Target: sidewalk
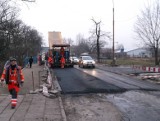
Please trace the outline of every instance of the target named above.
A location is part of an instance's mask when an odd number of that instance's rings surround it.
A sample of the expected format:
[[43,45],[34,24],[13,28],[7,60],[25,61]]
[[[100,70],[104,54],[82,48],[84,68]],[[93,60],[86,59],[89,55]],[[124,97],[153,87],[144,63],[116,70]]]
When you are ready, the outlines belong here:
[[39,88],[39,77],[38,73],[43,70],[43,66],[39,66],[36,64],[34,64],[32,68],[25,68],[23,69],[23,73],[25,78],[25,82],[18,96],[18,103],[16,108],[15,109],[11,109],[10,104],[10,95],[1,93],[0,98],[0,121],[65,121],[66,119],[65,114],[63,108],[62,102],[60,97],[50,98],[46,97],[40,93],[34,94],[29,94],[29,91],[34,89],[33,88],[32,83],[33,85],[32,76],[32,70],[34,75],[34,79],[35,89],[38,88]]

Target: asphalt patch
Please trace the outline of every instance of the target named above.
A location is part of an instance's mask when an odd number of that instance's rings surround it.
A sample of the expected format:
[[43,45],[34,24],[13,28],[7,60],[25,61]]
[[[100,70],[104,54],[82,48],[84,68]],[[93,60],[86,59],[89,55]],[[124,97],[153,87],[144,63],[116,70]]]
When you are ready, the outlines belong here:
[[57,77],[57,79],[62,90],[61,94],[78,94],[95,93],[118,93],[126,91],[126,89],[118,87],[112,84],[106,82],[102,80],[88,74],[84,73],[81,71],[74,68],[70,68],[65,69],[54,69],[55,74]]

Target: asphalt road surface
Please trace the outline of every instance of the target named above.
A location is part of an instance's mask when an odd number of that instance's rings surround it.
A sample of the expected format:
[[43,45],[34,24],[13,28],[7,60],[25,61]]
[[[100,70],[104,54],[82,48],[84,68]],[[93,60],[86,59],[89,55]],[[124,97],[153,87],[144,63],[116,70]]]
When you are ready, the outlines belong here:
[[[160,85],[156,85],[149,82],[136,79],[122,74],[113,73],[107,71],[106,67],[91,69],[84,68],[79,68],[75,66],[75,68],[69,68],[61,69],[59,68],[53,69],[58,79],[60,85],[64,94],[59,96],[63,97],[62,98],[62,102],[65,110],[66,117],[68,121],[160,121],[160,91],[156,91],[160,89]],[[44,67],[42,66],[36,66],[31,69],[27,69],[23,70],[25,76],[26,82],[21,93],[27,95],[19,95],[18,102],[19,100],[16,110],[10,110],[10,96],[5,95],[1,92],[8,92],[6,88],[0,88],[1,95],[0,98],[0,121],[19,121],[23,120],[27,121],[46,120],[44,121],[53,120],[57,120],[57,121],[62,119],[60,110],[62,107],[58,105],[60,100],[56,98],[50,99],[39,94],[26,94],[32,87],[32,77],[31,72],[34,71],[35,82],[35,88],[39,88],[38,77],[38,71]],[[109,68],[113,70],[114,69],[118,71],[118,69],[114,68],[115,69]],[[115,92],[122,92],[120,93],[113,93]]]
[[129,76],[120,75],[109,72],[103,70],[97,69],[89,69],[85,68],[85,69],[75,66],[75,68],[64,68],[66,69],[57,68],[53,69],[54,72],[57,77],[59,83],[62,89],[62,93],[80,94],[83,93],[99,93],[108,92],[110,93],[127,91],[128,90],[142,90],[155,91],[160,90],[160,85],[156,85],[152,83],[136,79],[132,78]]
[[58,68],[54,69],[53,69],[55,74],[57,77],[59,84],[62,89],[62,93],[73,94],[93,93],[113,92],[121,92],[126,90],[123,88],[118,87],[112,84],[106,82],[91,75],[85,73],[75,68],[66,68],[64,69]]
[[[160,96],[160,86],[153,83],[137,79],[130,76],[124,75],[120,70],[111,68],[108,72],[106,67],[96,68],[94,69],[80,68],[76,65],[75,68],[68,68],[62,69],[58,68],[53,70],[55,74],[62,89],[62,93],[67,94],[72,94],[70,95],[63,95],[63,101],[68,120],[73,121],[77,120],[90,121],[148,121],[160,121],[160,115],[159,117],[160,109],[160,104],[159,100]],[[117,71],[114,73],[114,69]],[[108,92],[103,94],[102,92]],[[121,92],[119,93],[113,93],[115,92]]]

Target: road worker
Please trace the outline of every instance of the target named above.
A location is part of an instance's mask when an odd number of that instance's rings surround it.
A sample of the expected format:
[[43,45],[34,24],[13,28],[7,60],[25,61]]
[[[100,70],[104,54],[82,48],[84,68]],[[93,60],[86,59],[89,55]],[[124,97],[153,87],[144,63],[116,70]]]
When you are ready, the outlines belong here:
[[65,60],[64,56],[61,56],[60,62],[61,64],[61,68],[64,68],[65,62]]
[[52,67],[53,63],[53,61],[52,56],[49,56],[48,59],[48,66],[51,67]]
[[64,56],[64,48],[62,46],[60,49],[60,55],[63,56]]
[[11,58],[10,61],[10,65],[4,68],[0,81],[1,83],[5,83],[4,82],[8,85],[8,89],[11,95],[11,107],[13,110],[16,106],[17,102],[17,97],[20,87],[21,86],[22,86],[24,81],[24,77],[22,73],[21,67],[17,65],[16,59],[15,58]]
[[38,58],[38,65],[40,66],[42,63],[42,57],[39,53]]

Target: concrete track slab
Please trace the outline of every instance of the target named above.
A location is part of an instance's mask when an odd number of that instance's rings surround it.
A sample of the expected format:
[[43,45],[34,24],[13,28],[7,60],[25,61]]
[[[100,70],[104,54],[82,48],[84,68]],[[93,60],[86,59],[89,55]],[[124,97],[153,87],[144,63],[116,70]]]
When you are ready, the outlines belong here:
[[39,74],[38,76],[39,71],[43,71],[44,67],[43,66],[39,66],[36,64],[34,64],[32,68],[27,68],[23,69],[23,73],[25,78],[25,82],[18,96],[18,101],[17,105],[15,109],[11,109],[11,106],[10,101],[11,97],[7,91],[6,89],[0,89],[0,121],[64,121],[64,117],[62,115],[62,109],[59,100],[60,97],[49,98],[45,96],[41,93],[33,94],[29,94],[29,91],[33,89],[33,86],[32,71],[34,75],[34,83],[35,89],[39,88]]

